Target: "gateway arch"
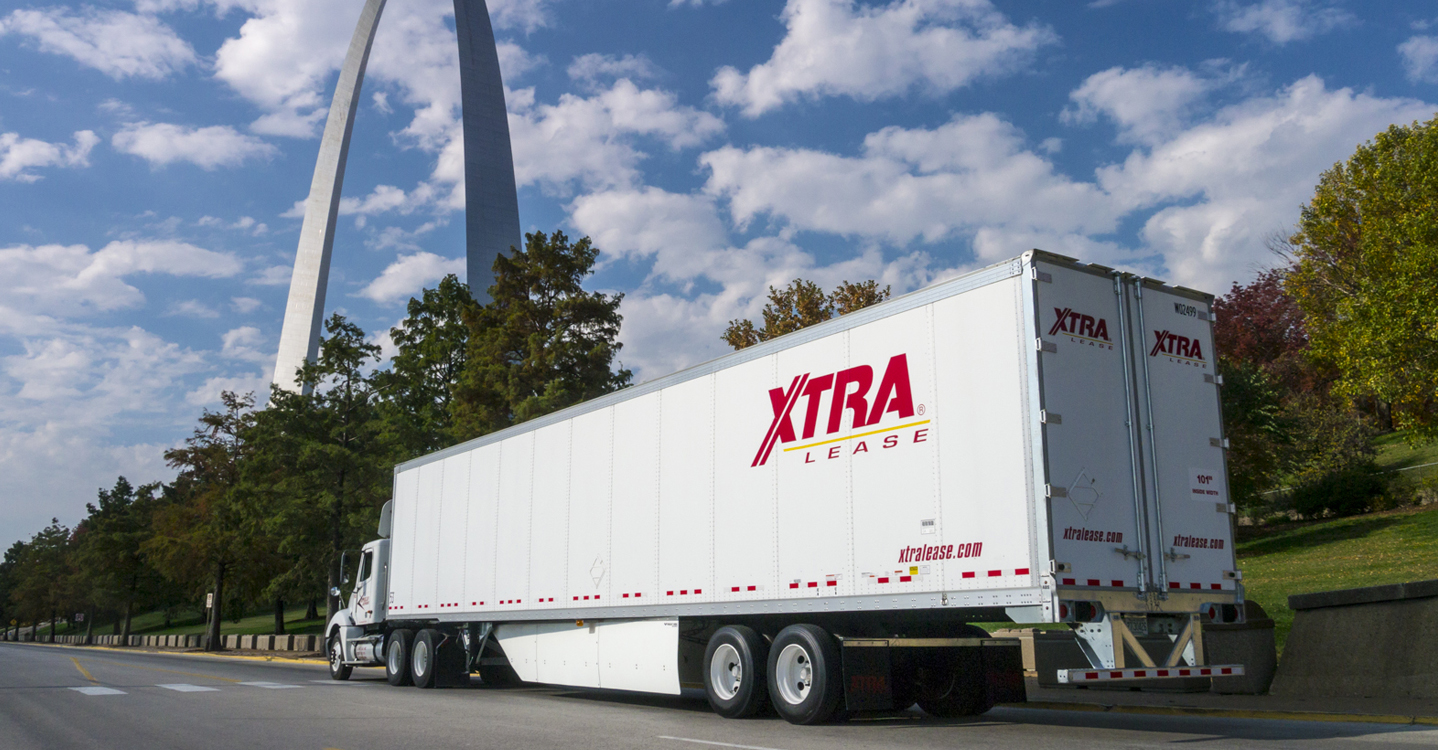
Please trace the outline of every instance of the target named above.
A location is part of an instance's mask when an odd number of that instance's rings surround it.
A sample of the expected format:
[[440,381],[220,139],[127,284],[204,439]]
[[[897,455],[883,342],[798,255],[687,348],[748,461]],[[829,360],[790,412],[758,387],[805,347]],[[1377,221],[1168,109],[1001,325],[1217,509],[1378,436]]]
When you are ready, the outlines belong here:
[[[460,67],[465,190],[467,277],[472,294],[483,302],[493,280],[492,267],[495,256],[521,244],[516,187],[502,80],[492,26],[485,0],[454,0]],[[304,362],[316,359],[324,314],[326,289],[349,144],[369,53],[386,0],[366,0],[339,76],[320,147],[304,217],[286,309],[273,383],[292,392],[299,389],[295,374]]]

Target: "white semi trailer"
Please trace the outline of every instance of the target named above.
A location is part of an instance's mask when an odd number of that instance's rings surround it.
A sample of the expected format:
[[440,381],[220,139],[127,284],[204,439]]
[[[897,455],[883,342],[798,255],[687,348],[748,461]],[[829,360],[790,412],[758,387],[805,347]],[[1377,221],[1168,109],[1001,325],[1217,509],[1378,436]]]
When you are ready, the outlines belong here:
[[[664,693],[702,687],[715,710],[728,717],[748,716],[771,706],[792,723],[822,722],[840,712],[919,706],[938,715],[975,714],[1024,696],[1018,642],[990,638],[971,622],[1070,623],[1089,662],[1059,672],[1060,681],[1155,679],[1242,673],[1242,665],[1203,665],[1202,625],[1242,619],[1242,578],[1235,561],[1212,331],[1212,296],[1038,251],[400,465],[377,539],[364,546],[350,603],[326,629],[332,676],[345,680],[354,666],[385,666],[391,684],[430,687],[481,678]],[[1165,654],[1146,650],[1162,634]]]

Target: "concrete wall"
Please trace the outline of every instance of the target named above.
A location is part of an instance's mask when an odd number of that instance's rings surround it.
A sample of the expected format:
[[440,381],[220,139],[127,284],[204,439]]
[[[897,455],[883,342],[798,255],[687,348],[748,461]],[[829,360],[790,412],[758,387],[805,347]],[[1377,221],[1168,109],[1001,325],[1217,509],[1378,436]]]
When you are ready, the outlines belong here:
[[1272,694],[1290,697],[1329,697],[1438,698],[1438,610],[1438,580],[1290,596],[1289,605],[1296,614],[1272,689]]
[[[124,646],[160,649],[195,649],[203,647],[203,635],[133,635],[126,638],[115,635],[95,635],[87,645],[84,635],[59,635],[52,640],[47,631],[41,631],[33,638],[35,642],[73,645]],[[224,636],[224,648],[249,650],[315,652],[323,646],[321,637],[316,635],[262,635],[239,636]],[[0,632],[0,641],[23,642],[33,641],[28,629],[22,630],[18,635],[12,630]]]

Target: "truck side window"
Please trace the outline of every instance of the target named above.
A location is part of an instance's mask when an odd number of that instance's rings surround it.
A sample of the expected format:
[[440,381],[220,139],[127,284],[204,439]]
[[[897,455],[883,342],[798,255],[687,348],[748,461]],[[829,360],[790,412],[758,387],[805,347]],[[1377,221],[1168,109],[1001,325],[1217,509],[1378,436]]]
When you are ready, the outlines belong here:
[[371,576],[372,568],[373,552],[365,552],[361,560],[359,573],[357,579],[359,583],[365,581]]

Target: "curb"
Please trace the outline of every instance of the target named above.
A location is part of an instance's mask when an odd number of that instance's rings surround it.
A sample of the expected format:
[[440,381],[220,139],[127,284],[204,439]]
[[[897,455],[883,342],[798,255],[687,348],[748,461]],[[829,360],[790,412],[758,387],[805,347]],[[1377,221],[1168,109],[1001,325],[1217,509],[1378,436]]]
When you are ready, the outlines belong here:
[[1394,725],[1423,725],[1438,726],[1438,716],[1367,714],[1350,714],[1314,711],[1289,711],[1166,706],[1150,706],[1036,701],[1032,702],[997,704],[1003,708],[1153,715],[1317,722],[1370,723]]
[[290,657],[274,655],[255,655],[218,652],[188,651],[167,651],[134,647],[39,643],[27,643],[15,643],[15,645],[32,646],[73,650],[102,651],[121,653],[142,653],[156,655],[193,657],[272,662],[328,665],[328,660],[310,657]]

